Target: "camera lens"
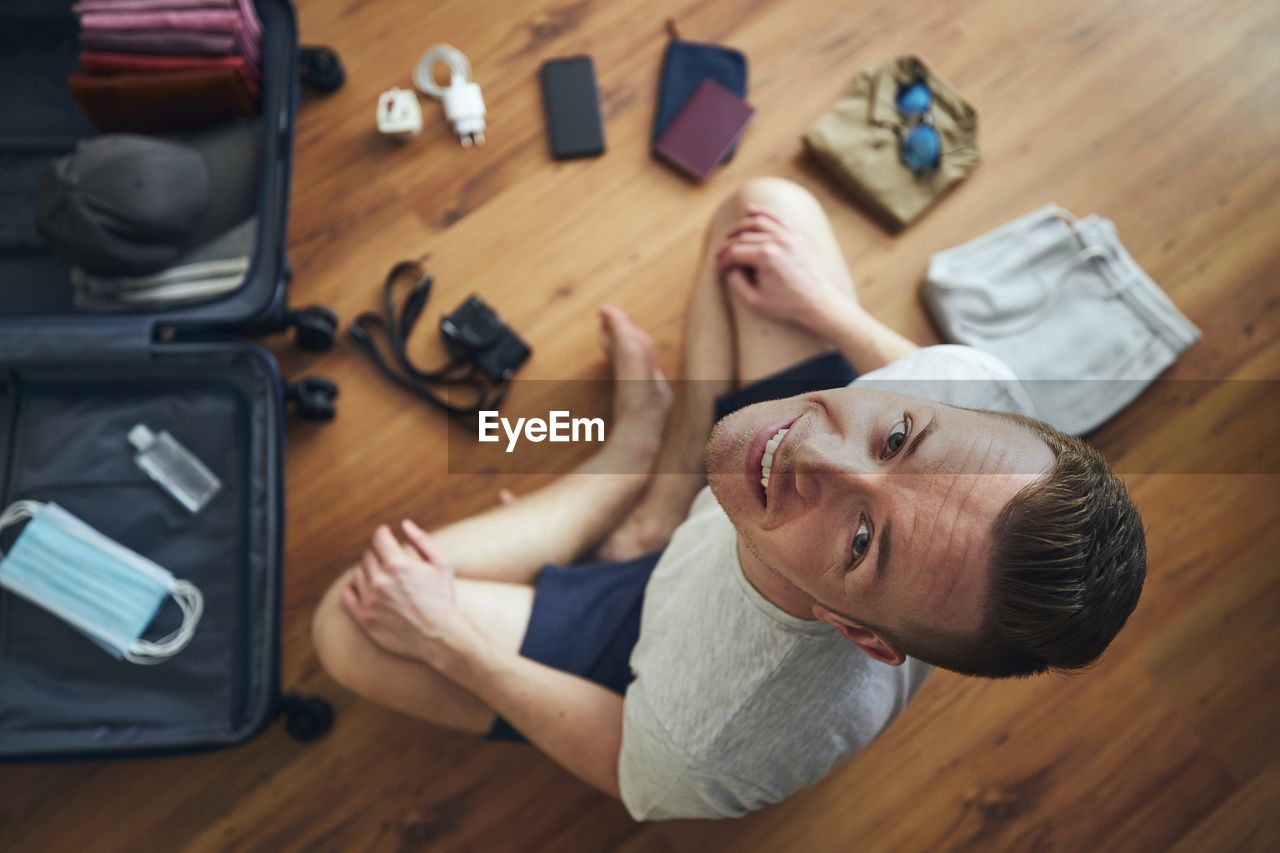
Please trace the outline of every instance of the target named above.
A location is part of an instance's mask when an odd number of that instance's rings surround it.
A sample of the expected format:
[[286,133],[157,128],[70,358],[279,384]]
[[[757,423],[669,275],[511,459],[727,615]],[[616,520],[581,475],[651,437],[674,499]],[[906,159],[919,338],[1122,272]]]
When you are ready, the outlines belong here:
[[462,329],[462,337],[465,344],[471,347],[481,347],[486,346],[492,342],[500,327],[497,319],[493,314],[485,312],[467,318],[467,322]]

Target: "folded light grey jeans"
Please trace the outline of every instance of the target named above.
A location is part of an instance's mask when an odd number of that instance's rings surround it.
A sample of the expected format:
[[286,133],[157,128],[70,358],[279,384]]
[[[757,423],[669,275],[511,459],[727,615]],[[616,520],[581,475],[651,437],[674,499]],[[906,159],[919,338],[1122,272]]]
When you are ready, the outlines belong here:
[[1070,434],[1087,434],[1122,409],[1200,337],[1200,333],[1122,247],[1113,222],[1092,215],[1081,220],[1056,205],[1047,205],[968,243],[933,255],[924,286],[924,298],[946,340],[988,351],[1005,361],[1022,381],[1041,419]]

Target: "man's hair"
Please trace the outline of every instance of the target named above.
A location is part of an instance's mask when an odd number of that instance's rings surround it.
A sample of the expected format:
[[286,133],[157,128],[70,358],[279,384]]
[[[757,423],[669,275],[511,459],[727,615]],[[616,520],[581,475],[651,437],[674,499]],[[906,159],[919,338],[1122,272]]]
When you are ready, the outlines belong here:
[[993,678],[1015,677],[1081,669],[1095,662],[1120,630],[1138,603],[1146,572],[1146,547],[1141,518],[1125,487],[1100,454],[1088,444],[1037,420],[1014,414],[990,412],[1030,431],[1049,446],[1057,459],[1053,471],[1015,494],[994,521],[988,577],[989,587],[984,624],[977,636],[957,636],[932,630],[912,630],[914,642],[905,643],[908,654],[962,674]]

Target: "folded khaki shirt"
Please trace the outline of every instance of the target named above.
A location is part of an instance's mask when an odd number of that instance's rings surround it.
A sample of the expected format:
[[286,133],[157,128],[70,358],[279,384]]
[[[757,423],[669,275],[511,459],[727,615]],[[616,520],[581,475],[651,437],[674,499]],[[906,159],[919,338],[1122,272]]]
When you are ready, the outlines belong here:
[[[851,82],[834,106],[814,124],[804,138],[807,149],[850,193],[898,229],[910,223],[975,167],[982,157],[977,144],[977,113],[952,86],[939,78],[916,57],[907,56],[864,70]],[[940,136],[942,153],[938,170],[918,178],[900,159],[900,138],[909,128],[898,112],[895,101],[900,87],[920,77],[925,78],[934,98],[929,115]]]

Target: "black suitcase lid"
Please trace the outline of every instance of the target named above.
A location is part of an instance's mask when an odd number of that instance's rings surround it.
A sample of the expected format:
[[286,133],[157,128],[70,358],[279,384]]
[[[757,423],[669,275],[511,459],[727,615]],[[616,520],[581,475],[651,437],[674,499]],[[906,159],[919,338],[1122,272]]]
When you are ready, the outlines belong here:
[[[125,756],[237,744],[263,727],[275,714],[278,694],[279,616],[283,550],[283,406],[274,359],[247,340],[234,338],[182,341],[152,348],[149,359],[21,359],[0,373],[0,504],[29,500],[56,503],[121,544],[153,560],[202,591],[205,612],[189,647],[159,666],[142,666],[115,660],[59,618],[6,591],[0,591],[0,761],[56,758]],[[136,423],[169,431],[220,478],[220,491],[194,516],[137,469],[126,435]],[[166,603],[146,635],[152,639],[176,628],[179,617],[175,606]],[[0,547],[11,548],[20,528],[0,533]]]

